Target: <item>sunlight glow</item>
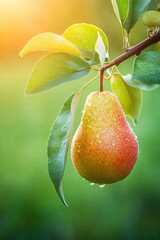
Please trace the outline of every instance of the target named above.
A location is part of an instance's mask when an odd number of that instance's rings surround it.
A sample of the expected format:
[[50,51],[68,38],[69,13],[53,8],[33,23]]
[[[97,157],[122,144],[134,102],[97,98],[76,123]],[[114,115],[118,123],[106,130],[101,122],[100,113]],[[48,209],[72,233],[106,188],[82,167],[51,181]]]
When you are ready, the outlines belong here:
[[26,37],[37,29],[38,29],[40,24],[39,25],[40,20],[39,19],[40,13],[43,17],[42,10],[43,9],[41,4],[37,4],[36,1],[30,0],[0,0],[0,37],[1,35],[0,42],[0,50],[1,54],[2,52],[6,53],[6,50],[10,52],[11,47],[13,51],[16,46],[18,49],[18,44],[24,41],[25,37]]
[[25,4],[23,3],[28,1],[21,0],[23,1],[17,0],[0,0],[0,10],[7,9],[14,7],[14,6],[17,7],[17,4],[21,4],[19,3]]

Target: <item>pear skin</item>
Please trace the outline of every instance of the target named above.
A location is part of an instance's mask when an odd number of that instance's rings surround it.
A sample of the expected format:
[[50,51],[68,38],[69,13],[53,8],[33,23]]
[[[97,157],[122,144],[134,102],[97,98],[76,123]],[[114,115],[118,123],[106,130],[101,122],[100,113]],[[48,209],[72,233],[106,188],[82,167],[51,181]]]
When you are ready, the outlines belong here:
[[104,91],[102,92],[92,92],[88,97],[85,104],[82,118],[79,126],[73,138],[71,148],[71,155],[73,163],[76,169],[81,176],[87,180],[92,183],[105,184],[112,183],[124,179],[131,171],[134,166],[138,156],[138,145],[137,138],[125,118],[123,111],[117,98],[114,94],[108,91]]

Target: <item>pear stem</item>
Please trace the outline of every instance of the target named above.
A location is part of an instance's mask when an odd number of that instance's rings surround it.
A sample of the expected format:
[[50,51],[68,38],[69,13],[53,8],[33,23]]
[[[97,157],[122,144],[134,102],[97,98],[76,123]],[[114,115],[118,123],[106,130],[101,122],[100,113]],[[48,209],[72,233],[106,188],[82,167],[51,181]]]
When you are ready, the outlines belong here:
[[105,70],[103,69],[105,68],[101,69],[100,74],[100,92],[104,91],[103,90],[103,86],[104,74]]
[[132,56],[134,55],[138,55],[137,56],[141,54],[141,50],[142,51],[146,48],[152,45],[153,44],[158,43],[156,42],[160,41],[160,31],[159,31],[156,33],[151,37],[149,37],[136,45],[130,48],[128,48],[126,52],[114,59],[109,63],[101,69],[100,78],[100,91],[102,90],[103,92],[103,80],[104,72],[108,69],[113,66],[117,66],[122,62],[126,60]]

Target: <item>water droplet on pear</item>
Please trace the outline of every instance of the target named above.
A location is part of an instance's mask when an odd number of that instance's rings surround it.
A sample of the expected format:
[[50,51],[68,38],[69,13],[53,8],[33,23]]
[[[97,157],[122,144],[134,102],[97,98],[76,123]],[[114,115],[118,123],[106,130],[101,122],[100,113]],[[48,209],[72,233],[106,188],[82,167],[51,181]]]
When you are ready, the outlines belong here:
[[[87,180],[92,184],[97,182],[102,188],[106,184],[116,182],[121,180],[128,176],[134,166],[138,156],[138,143],[136,138],[124,115],[122,108],[116,96],[112,93],[108,91],[104,91],[102,92],[94,92],[89,95],[86,101],[80,125],[77,130],[73,138],[71,148],[71,155],[73,163],[76,169],[81,176]],[[81,150],[81,154],[79,154],[79,149]],[[87,106],[89,102],[90,107]],[[92,143],[94,144],[94,149],[92,144]],[[105,183],[103,184],[99,184],[100,183]]]

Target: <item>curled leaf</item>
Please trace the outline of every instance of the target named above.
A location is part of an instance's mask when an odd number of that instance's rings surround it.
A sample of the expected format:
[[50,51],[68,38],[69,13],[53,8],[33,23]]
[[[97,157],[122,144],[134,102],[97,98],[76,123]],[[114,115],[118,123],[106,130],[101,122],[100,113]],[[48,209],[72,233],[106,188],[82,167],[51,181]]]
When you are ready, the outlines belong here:
[[49,33],[42,33],[35,36],[26,44],[22,50],[21,50],[19,55],[22,57],[26,54],[33,51],[43,51],[60,52],[67,53],[75,55],[80,56],[80,53],[78,49],[70,42],[65,38],[62,36],[53,33],[47,32]]
[[107,55],[106,49],[101,36],[98,31],[98,36],[95,46],[95,51],[98,53],[100,65],[101,69],[104,65],[105,59],[106,59]]

